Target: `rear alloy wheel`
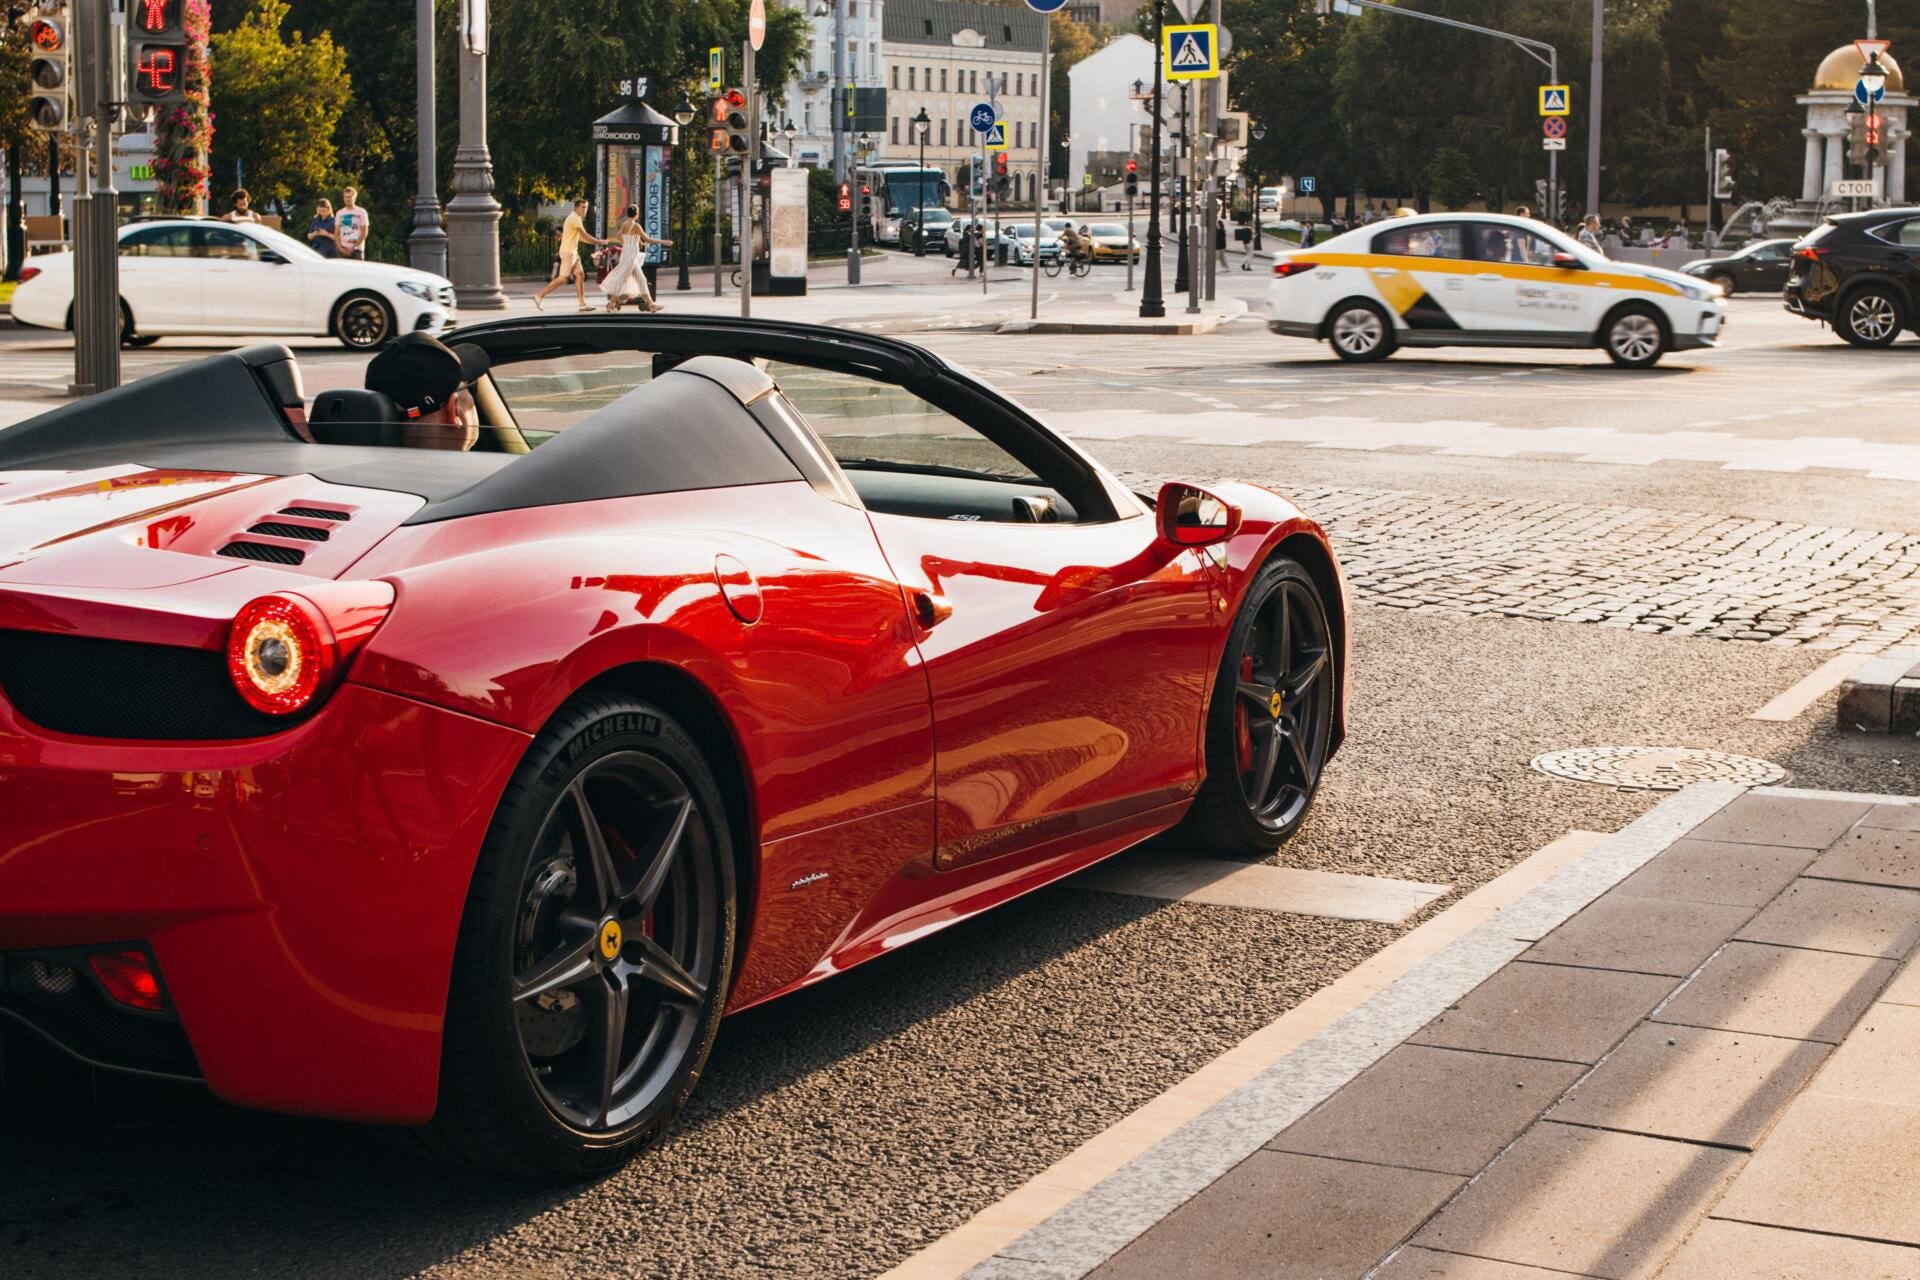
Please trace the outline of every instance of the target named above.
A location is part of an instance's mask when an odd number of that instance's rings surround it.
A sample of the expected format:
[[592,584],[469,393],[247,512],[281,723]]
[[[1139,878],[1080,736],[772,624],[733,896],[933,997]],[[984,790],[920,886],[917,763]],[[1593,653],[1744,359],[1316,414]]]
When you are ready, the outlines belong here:
[[1314,796],[1331,747],[1337,675],[1328,614],[1317,586],[1298,562],[1277,553],[1263,565],[1246,594],[1228,640],[1209,712],[1205,741],[1207,778],[1179,831],[1210,851],[1226,854],[1264,853],[1280,846],[1301,824]]
[[1906,324],[1900,300],[1893,292],[1879,285],[1868,285],[1847,295],[1837,313],[1835,328],[1844,339],[1857,347],[1882,348],[1892,345]]
[[1621,368],[1643,369],[1653,366],[1664,352],[1667,344],[1664,328],[1656,315],[1645,307],[1631,306],[1618,311],[1608,322],[1604,340],[1606,350],[1613,362]]
[[360,293],[347,296],[337,303],[332,318],[332,330],[345,347],[355,350],[372,350],[393,338],[396,323],[393,313],[384,300],[372,294]]
[[1341,305],[1330,318],[1327,328],[1328,339],[1336,355],[1343,360],[1353,362],[1369,362],[1381,359],[1390,354],[1396,344],[1392,324],[1386,313],[1373,303],[1357,300]]
[[1710,283],[1719,286],[1725,295],[1730,296],[1736,291],[1736,280],[1731,274],[1719,273],[1710,277]]
[[736,922],[734,875],[725,812],[716,782],[693,739],[662,710],[623,695],[580,695],[540,733],[505,792],[470,893],[457,950],[447,1024],[440,1111],[425,1140],[447,1154],[505,1172],[562,1179],[587,1177],[619,1164],[659,1136],[686,1102],[709,1054],[726,996]]

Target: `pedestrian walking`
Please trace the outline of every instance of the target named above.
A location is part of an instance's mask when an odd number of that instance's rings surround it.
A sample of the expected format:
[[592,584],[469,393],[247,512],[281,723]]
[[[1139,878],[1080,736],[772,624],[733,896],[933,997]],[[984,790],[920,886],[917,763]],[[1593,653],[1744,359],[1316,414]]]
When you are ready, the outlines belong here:
[[250,208],[250,194],[246,189],[240,188],[233,191],[230,203],[230,210],[222,217],[223,221],[231,223],[260,223],[260,217]]
[[332,259],[338,257],[335,214],[331,201],[325,198],[317,200],[314,215],[305,234],[309,246],[323,257]]
[[581,312],[592,310],[585,296],[585,272],[579,256],[579,246],[583,240],[596,245],[608,243],[586,231],[583,219],[590,205],[583,196],[573,201],[573,210],[563,221],[554,275],[546,285],[532,297],[536,309],[544,310],[543,299],[570,280],[575,284]]
[[1225,268],[1229,265],[1227,257],[1227,234],[1225,224],[1216,218],[1214,224],[1214,245],[1215,265],[1220,268]]
[[625,209],[624,220],[618,228],[620,241],[618,266],[602,281],[600,288],[607,298],[606,310],[616,312],[624,301],[637,298],[643,311],[654,312],[664,309],[654,299],[649,288],[644,269],[645,249],[651,245],[671,246],[671,239],[658,239],[649,235],[637,217],[637,206],[630,205]]
[[1303,227],[1299,241],[1299,248],[1311,248],[1317,242],[1317,224],[1310,219]]
[[1578,241],[1584,247],[1604,257],[1604,251],[1600,239],[1600,220],[1598,215],[1589,214],[1584,220],[1578,234]]
[[1241,270],[1250,272],[1253,249],[1253,232],[1249,219],[1242,219],[1237,222],[1234,234],[1236,240],[1242,248]]
[[349,186],[342,190],[342,201],[335,215],[336,244],[340,258],[364,259],[370,231],[370,214],[357,203],[357,188]]

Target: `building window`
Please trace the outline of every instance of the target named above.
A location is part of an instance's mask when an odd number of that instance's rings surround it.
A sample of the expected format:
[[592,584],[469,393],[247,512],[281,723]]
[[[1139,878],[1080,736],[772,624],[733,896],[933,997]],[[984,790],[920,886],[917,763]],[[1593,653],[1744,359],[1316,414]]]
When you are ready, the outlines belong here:
[[1003,25],[1003,38],[1010,46],[1013,42],[1013,35],[1010,25]]
[[895,116],[890,119],[890,142],[894,145],[898,145],[900,140],[899,117]]
[[811,133],[813,129],[813,104],[811,98],[803,103],[803,127],[806,132]]
[[940,91],[944,93],[948,88],[948,68],[942,67],[940,71]]
[[924,34],[930,36],[934,34],[934,25],[931,18],[924,20]]
[[900,88],[899,79],[899,68],[897,64],[891,68],[891,88],[896,91]]
[[1024,78],[1023,73],[1016,73],[1014,96],[1024,96]]
[[858,19],[858,11],[857,6],[858,0],[848,0],[848,20]]
[[948,143],[948,139],[947,120],[943,117],[940,122],[940,146],[945,147]]
[[1016,148],[1024,148],[1025,144],[1024,129],[1024,121],[1015,121],[1015,140],[1014,144]]
[[[917,88],[916,77],[917,68],[910,66],[908,68],[908,88],[912,90]],[[895,70],[897,82],[897,74],[898,68],[896,65]]]

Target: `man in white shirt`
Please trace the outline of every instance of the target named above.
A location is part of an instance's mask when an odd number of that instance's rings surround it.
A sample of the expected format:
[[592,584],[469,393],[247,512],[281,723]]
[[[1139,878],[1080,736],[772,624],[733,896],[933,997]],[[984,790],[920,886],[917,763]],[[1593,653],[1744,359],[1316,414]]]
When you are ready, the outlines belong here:
[[583,240],[596,245],[606,244],[605,240],[594,236],[585,229],[584,218],[590,203],[582,197],[574,201],[573,210],[563,221],[555,274],[551,280],[532,297],[536,309],[544,310],[543,301],[552,292],[571,279],[575,285],[581,311],[591,310],[586,301],[584,286],[585,274],[579,255],[579,245]]
[[343,188],[341,204],[335,215],[336,240],[339,248],[339,256],[344,258],[364,259],[370,224],[369,213],[357,204],[357,190],[352,187]]

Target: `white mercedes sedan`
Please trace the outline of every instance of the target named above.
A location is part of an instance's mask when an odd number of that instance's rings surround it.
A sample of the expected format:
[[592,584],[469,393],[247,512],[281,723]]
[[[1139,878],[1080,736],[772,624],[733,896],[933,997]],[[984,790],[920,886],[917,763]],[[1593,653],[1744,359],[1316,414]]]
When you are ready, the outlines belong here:
[[[401,334],[417,331],[437,335],[453,327],[456,317],[453,285],[446,278],[405,267],[359,260],[326,258],[292,237],[264,226],[191,218],[166,218],[131,222],[118,232],[122,339],[134,346],[172,335],[325,336],[356,350],[373,349]],[[72,252],[36,255],[25,263],[11,304],[16,323],[55,329],[71,328],[74,282]]]

